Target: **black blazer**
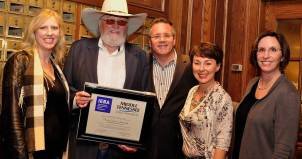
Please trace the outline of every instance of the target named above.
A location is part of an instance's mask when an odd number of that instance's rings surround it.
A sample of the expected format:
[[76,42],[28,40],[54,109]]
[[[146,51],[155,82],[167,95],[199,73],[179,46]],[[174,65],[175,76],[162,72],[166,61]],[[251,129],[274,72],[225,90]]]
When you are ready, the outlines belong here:
[[[74,96],[75,92],[83,90],[84,82],[88,82],[97,83],[97,70],[98,48],[98,38],[93,38],[91,39],[82,39],[73,43],[71,47],[68,55],[64,65],[64,70],[63,70],[71,90],[71,101],[73,101]],[[147,78],[149,70],[149,66],[147,56],[147,54],[141,49],[132,44],[126,43],[125,45],[126,75],[126,79],[124,85],[124,89],[141,90],[146,90],[147,84]]]
[[[98,48],[99,50],[98,43],[99,39],[95,38],[89,39],[82,39],[73,43],[71,47],[64,66],[64,70],[63,70],[70,88],[70,96],[71,94],[70,102],[72,107],[73,100],[76,92],[83,90],[84,84],[86,82],[98,83],[97,78],[97,70]],[[149,62],[147,54],[143,50],[139,48],[134,45],[126,43],[125,45],[126,75],[124,86],[125,89],[129,89],[142,91],[147,89],[148,84]],[[71,129],[69,154],[69,158],[75,159],[79,158],[96,158],[97,151],[98,147],[98,143],[84,142],[80,142],[75,140],[77,122],[78,120],[78,109],[73,111],[73,118],[72,120],[73,124]]]
[[[183,158],[182,151],[182,138],[178,118],[178,116],[183,106],[190,88],[197,84],[192,72],[191,64],[188,56],[184,55],[178,55],[176,66],[173,79],[168,93],[165,101],[161,110],[157,101],[154,107],[151,137],[149,143],[149,147],[147,151],[147,158],[152,159],[174,159]],[[149,77],[151,82],[148,88],[152,90],[150,91],[155,91],[153,79],[153,71],[151,67]],[[152,60],[152,58],[149,59]]]

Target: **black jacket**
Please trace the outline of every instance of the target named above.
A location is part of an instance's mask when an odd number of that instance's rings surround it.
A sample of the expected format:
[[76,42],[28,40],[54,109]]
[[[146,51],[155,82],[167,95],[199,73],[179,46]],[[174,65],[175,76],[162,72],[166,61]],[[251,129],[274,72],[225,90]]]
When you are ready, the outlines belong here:
[[[182,151],[182,139],[179,122],[178,120],[178,116],[184,105],[188,92],[193,86],[197,84],[192,72],[191,64],[188,56],[182,55],[178,55],[176,66],[172,82],[167,95],[164,103],[161,109],[160,108],[158,102],[155,103],[154,108],[151,135],[147,152],[147,159],[176,159],[183,158]],[[155,89],[153,82],[151,82],[150,85],[150,89],[154,91]],[[151,68],[149,76],[153,80],[153,70]]]
[[[77,41],[73,43],[70,49],[69,54],[64,65],[64,73],[67,79],[71,92],[71,98],[70,104],[72,105],[75,94],[78,91],[82,91],[84,87],[84,82],[98,83],[97,74],[97,63],[99,51],[98,42],[99,38],[91,38],[87,39],[82,39]],[[125,53],[126,75],[125,83],[123,88],[128,89],[142,91],[146,90],[148,82],[149,65],[148,60],[148,54],[140,48],[132,44],[126,43],[125,46]],[[79,115],[79,109],[74,109],[72,115],[73,119],[72,120],[73,124],[72,124],[70,140],[69,145],[69,157],[73,159],[90,158],[96,158],[99,144],[91,142],[85,141],[80,141],[76,140],[76,131],[77,123]]]

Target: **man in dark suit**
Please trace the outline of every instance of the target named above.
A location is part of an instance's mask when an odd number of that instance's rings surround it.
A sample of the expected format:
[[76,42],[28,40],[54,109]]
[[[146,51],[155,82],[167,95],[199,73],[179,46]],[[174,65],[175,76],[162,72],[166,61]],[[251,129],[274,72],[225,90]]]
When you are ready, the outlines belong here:
[[126,36],[134,32],[143,24],[146,17],[144,13],[133,15],[128,13],[127,3],[126,0],[113,1],[111,0],[104,0],[102,10],[96,10],[91,8],[87,8],[82,11],[82,20],[86,27],[96,38],[82,39],[73,43],[70,50],[64,66],[64,72],[70,87],[71,93],[71,101],[73,109],[73,125],[70,139],[69,154],[69,159],[77,159],[88,158],[90,159],[105,158],[101,152],[108,152],[108,157],[113,158],[135,158],[136,149],[124,145],[114,146],[101,143],[102,144],[75,140],[77,125],[79,108],[86,107],[91,99],[91,95],[83,91],[84,83],[87,82],[97,83],[103,86],[118,88],[122,88],[142,91],[146,90],[147,86],[149,67],[147,55],[143,50],[133,45],[126,43]]
[[182,151],[182,139],[178,120],[178,116],[184,104],[188,92],[191,87],[197,83],[192,73],[189,57],[185,55],[181,55],[177,54],[174,48],[175,44],[175,30],[171,22],[163,18],[158,18],[152,22],[150,30],[150,42],[153,58],[151,59],[153,66],[150,73],[150,78],[152,78],[153,83],[151,84],[150,89],[156,92],[158,102],[155,104],[153,116],[151,137],[149,142],[149,146],[147,150],[147,159],[174,159],[183,158]]

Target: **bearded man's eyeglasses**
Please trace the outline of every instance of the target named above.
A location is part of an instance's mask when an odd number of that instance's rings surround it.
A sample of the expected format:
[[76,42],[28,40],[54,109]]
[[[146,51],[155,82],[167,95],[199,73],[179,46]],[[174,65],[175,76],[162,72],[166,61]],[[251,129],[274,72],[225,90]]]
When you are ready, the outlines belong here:
[[122,26],[126,26],[128,22],[129,21],[124,20],[120,20],[110,19],[103,19],[107,25],[113,25],[117,23],[117,25]]

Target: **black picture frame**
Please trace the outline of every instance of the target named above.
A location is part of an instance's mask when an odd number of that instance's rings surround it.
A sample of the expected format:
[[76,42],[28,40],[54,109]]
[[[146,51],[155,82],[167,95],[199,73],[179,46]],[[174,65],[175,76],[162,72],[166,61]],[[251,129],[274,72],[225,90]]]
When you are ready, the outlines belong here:
[[146,149],[147,138],[150,137],[149,134],[150,133],[154,103],[156,98],[155,94],[150,92],[142,92],[123,89],[117,89],[105,87],[97,86],[94,84],[89,83],[85,83],[85,91],[91,94],[93,93],[95,94],[115,97],[140,101],[147,102],[144,114],[140,136],[138,141],[129,140],[125,139],[109,137],[109,136],[87,133],[86,130],[89,112],[90,106],[85,107],[80,110],[80,115],[78,124],[77,135],[77,140],[84,140],[94,142],[103,142],[111,144],[120,144],[135,147],[141,149]]

